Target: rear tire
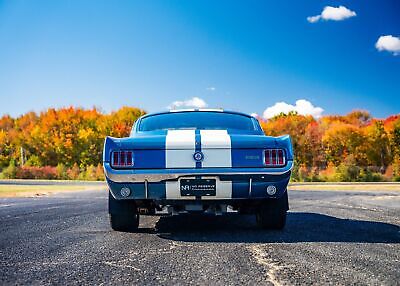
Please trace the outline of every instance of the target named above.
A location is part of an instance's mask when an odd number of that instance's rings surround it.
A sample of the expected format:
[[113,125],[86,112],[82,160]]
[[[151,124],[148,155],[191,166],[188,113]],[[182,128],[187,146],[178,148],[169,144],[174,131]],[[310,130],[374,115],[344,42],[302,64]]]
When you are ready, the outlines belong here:
[[139,224],[139,214],[137,210],[136,204],[134,200],[117,200],[113,197],[111,193],[109,193],[109,211],[110,225],[113,230],[117,231],[132,232],[137,231]]
[[271,199],[262,204],[257,211],[256,216],[257,223],[261,228],[268,229],[282,230],[285,226],[288,206],[287,201],[287,190],[282,197],[278,199]]
[[139,215],[138,213],[132,214],[110,214],[110,224],[112,229],[116,231],[131,232],[137,231],[138,230],[139,222]]

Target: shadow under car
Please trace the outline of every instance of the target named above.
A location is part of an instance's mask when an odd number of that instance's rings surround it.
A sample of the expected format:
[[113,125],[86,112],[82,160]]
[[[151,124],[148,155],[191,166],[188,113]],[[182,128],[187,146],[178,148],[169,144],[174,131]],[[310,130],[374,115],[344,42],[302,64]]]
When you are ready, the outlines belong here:
[[396,225],[380,222],[349,219],[343,219],[323,214],[303,212],[289,212],[285,229],[281,231],[264,230],[257,227],[254,216],[239,215],[235,214],[222,216],[190,215],[184,215],[168,217],[161,217],[152,232],[162,238],[176,241],[195,242],[215,242],[236,243],[240,242],[253,243],[285,243],[308,242],[342,242],[365,243],[400,243],[400,227]]

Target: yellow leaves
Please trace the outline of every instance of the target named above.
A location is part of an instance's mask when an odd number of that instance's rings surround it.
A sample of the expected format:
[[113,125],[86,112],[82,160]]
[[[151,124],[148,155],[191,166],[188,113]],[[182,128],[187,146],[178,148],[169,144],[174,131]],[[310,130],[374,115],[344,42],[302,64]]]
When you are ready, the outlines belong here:
[[4,130],[0,130],[0,147],[1,145],[1,144],[5,144],[7,136],[7,134]]
[[82,129],[78,131],[78,138],[83,141],[87,141],[91,138],[95,137],[95,133],[92,128],[88,128],[86,129]]
[[324,142],[328,143],[331,141],[339,141],[344,144],[345,143],[341,141],[346,141],[349,135],[352,135],[360,133],[360,129],[356,126],[347,123],[339,122],[334,122],[325,132],[322,138]]

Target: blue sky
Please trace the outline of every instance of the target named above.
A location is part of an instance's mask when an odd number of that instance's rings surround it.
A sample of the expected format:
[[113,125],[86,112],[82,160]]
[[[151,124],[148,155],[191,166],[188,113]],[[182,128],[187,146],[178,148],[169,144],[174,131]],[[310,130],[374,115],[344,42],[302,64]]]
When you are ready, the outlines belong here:
[[[8,113],[16,116],[31,110],[40,111],[49,107],[74,106],[90,107],[96,106],[107,112],[125,105],[140,107],[150,112],[162,110],[175,101],[182,101],[198,97],[210,107],[219,107],[246,112],[262,114],[265,109],[281,102],[294,105],[297,100],[303,99],[324,110],[322,114],[344,114],[354,109],[367,109],[377,118],[400,112],[400,56],[390,51],[379,51],[375,46],[379,37],[385,35],[400,36],[400,1],[182,1],[40,1],[0,0],[0,114]],[[325,6],[337,7],[342,5],[357,15],[338,21],[320,18],[316,23],[310,23],[307,18],[321,13]]]

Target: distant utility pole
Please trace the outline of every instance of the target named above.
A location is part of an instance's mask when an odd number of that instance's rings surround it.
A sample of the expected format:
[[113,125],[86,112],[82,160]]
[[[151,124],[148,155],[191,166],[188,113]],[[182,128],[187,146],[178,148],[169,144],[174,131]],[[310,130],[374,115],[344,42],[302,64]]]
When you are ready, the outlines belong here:
[[23,147],[20,147],[21,159],[21,165],[22,167],[25,163],[25,160],[24,151]]

